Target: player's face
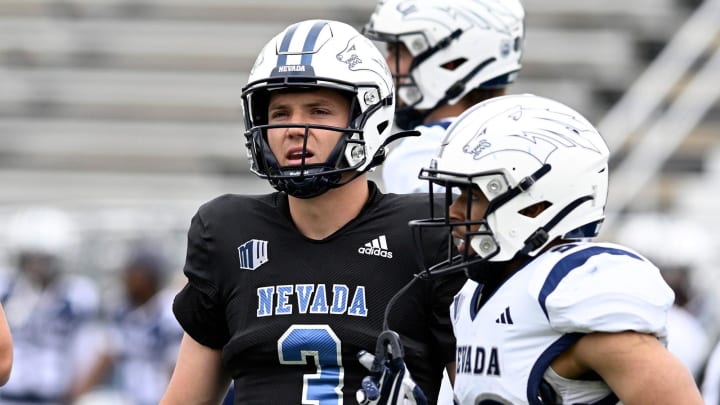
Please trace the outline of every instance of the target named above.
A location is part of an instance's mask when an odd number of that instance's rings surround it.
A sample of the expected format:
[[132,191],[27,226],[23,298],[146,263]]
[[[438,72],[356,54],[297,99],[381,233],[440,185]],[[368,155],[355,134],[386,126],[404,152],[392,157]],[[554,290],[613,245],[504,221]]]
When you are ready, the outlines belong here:
[[150,270],[138,265],[133,265],[124,270],[123,276],[123,280],[125,287],[126,293],[132,302],[137,304],[141,304],[154,295],[157,289],[156,282],[152,275]]
[[[344,95],[329,89],[319,89],[305,92],[293,92],[273,94],[270,99],[268,111],[268,121],[269,125],[286,124],[312,124],[339,127],[346,127],[349,121],[350,102]],[[304,153],[305,160],[304,164],[320,164],[326,161],[342,135],[340,131],[324,130],[313,128],[308,129],[307,147],[303,153],[303,147],[306,129],[302,128],[270,128],[268,132],[268,142],[271,149],[281,167],[301,165]]]
[[[450,220],[455,221],[482,220],[487,209],[489,202],[485,195],[481,192],[476,185],[471,187],[461,187],[461,193],[454,201],[450,207],[449,212]],[[462,252],[465,248],[464,243],[464,236],[467,232],[479,230],[480,225],[471,225],[469,226],[457,226],[452,229],[452,234],[457,242],[458,251]],[[470,206],[470,218],[468,218],[468,206]],[[469,247],[470,251],[473,248]]]
[[393,76],[404,76],[408,75],[413,58],[406,46],[401,42],[388,42],[387,47],[386,60]]
[[55,274],[56,268],[55,261],[56,259],[51,256],[43,254],[27,253],[20,256],[20,267],[30,279],[39,284],[46,284]]

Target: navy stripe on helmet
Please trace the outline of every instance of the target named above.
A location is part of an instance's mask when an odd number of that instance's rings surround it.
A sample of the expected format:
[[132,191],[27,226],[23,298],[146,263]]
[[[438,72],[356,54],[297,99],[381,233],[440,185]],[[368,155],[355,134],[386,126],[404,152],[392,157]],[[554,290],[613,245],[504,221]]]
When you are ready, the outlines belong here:
[[313,50],[317,41],[318,37],[320,33],[327,23],[324,21],[319,21],[321,22],[316,22],[310,30],[306,38],[305,42],[303,46],[303,54],[301,60],[301,65],[312,65]]
[[[305,39],[302,50],[301,65],[311,65],[313,56],[313,51],[320,33],[327,23],[326,21],[318,21],[313,24]],[[287,57],[290,50],[290,45],[300,23],[292,25],[288,28],[282,40],[278,53],[277,66],[287,65]]]
[[292,38],[297,28],[298,24],[294,24],[288,28],[282,41],[280,47],[278,51],[279,54],[277,62],[277,66],[286,65],[287,63],[287,53],[289,49]]

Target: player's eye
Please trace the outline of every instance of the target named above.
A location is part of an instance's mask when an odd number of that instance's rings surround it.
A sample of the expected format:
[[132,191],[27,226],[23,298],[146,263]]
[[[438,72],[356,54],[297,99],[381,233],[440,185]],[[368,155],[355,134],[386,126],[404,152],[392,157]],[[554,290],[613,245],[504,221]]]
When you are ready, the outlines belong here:
[[271,110],[269,114],[269,120],[272,121],[276,121],[280,120],[285,119],[288,115],[287,111],[283,110]]
[[312,110],[312,113],[316,115],[332,115],[332,111],[328,110],[330,109],[320,108],[316,108]]

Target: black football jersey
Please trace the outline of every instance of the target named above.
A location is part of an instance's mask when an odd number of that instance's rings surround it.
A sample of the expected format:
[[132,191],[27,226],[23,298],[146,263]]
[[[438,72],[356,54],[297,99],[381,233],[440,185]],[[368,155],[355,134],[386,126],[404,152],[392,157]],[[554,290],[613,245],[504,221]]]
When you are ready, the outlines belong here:
[[[429,216],[428,195],[406,195],[384,194],[370,181],[370,199],[358,216],[325,240],[310,240],[296,229],[290,217],[287,196],[283,193],[254,196],[226,195],[204,204],[194,216],[189,230],[187,256],[184,270],[189,282],[175,299],[174,312],[185,331],[203,345],[222,350],[223,364],[234,378],[236,404],[355,404],[355,392],[368,372],[357,360],[359,350],[374,351],[376,339],[382,330],[385,307],[393,295],[408,283],[420,269],[408,221]],[[464,277],[418,281],[397,300],[390,313],[388,325],[402,336],[407,366],[432,403],[436,401],[443,370],[446,364],[454,360],[455,343],[449,318],[449,304],[464,281]],[[424,260],[428,265],[445,258],[446,240],[443,230],[425,239]]]

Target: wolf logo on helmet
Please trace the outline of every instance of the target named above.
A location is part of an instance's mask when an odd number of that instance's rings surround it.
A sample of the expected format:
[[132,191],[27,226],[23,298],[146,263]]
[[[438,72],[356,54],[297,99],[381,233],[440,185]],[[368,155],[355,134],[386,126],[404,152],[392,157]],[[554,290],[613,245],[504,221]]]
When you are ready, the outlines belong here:
[[[503,130],[512,131],[512,125],[523,125],[517,129],[517,133],[506,138],[510,149],[527,150],[542,163],[546,163],[550,155],[560,147],[581,147],[597,153],[602,153],[588,138],[593,131],[587,128],[587,124],[564,111],[547,109],[529,108],[516,105],[491,117],[477,129],[477,135],[471,138],[463,147],[463,151],[472,155],[475,160],[481,159],[489,153],[496,153],[488,139],[488,128],[497,127],[496,120],[507,120],[507,124],[503,124]],[[527,126],[537,120],[543,124]]]

